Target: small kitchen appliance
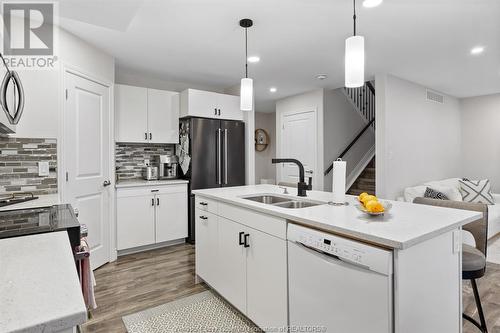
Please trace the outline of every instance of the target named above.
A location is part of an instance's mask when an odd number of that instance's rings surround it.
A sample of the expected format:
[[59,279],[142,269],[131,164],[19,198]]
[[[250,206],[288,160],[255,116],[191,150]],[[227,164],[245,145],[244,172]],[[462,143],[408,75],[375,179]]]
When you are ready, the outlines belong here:
[[162,179],[174,179],[178,178],[178,167],[179,161],[177,156],[173,155],[160,155],[158,156],[159,162],[159,178]]
[[154,166],[145,166],[143,170],[143,178],[146,180],[157,180],[158,178],[158,167]]

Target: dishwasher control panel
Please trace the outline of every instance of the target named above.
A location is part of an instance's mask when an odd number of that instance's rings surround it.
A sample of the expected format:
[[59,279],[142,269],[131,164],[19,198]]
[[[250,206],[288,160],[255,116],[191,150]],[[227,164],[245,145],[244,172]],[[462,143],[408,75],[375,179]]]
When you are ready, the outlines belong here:
[[392,274],[392,252],[370,245],[327,233],[296,225],[289,224],[287,237],[289,241],[301,244],[305,246],[328,255],[334,256],[344,261],[353,263],[387,275]]

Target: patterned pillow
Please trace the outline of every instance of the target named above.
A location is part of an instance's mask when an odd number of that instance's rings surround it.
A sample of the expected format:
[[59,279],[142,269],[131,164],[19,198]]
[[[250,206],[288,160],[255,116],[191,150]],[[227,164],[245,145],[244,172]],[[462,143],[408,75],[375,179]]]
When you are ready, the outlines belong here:
[[428,187],[427,187],[425,192],[424,195],[425,198],[429,198],[443,200],[449,200],[449,199],[445,194],[441,192]]
[[473,180],[467,180],[464,178],[463,180],[459,180],[460,187],[460,191],[462,195],[464,202],[481,203],[491,205],[495,205],[494,199],[491,192],[491,185],[489,179],[475,181]]

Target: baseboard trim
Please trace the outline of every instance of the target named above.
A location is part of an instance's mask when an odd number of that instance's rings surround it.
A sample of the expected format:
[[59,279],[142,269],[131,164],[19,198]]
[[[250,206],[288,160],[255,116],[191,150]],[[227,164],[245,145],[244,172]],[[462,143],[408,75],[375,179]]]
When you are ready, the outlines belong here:
[[148,245],[127,249],[117,251],[118,258],[119,257],[125,255],[137,253],[152,250],[161,248],[175,245],[184,244],[185,242],[185,238],[181,239],[163,242],[155,244]]

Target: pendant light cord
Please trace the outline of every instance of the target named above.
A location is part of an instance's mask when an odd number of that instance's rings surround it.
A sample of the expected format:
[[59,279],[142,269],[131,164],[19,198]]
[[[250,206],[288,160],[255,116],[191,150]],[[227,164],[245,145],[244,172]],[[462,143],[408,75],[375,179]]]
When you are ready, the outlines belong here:
[[356,36],[356,17],[357,19],[356,12],[356,0],[353,0],[353,6],[354,12],[353,16],[354,26],[354,36]]
[[248,78],[248,47],[247,30],[249,29],[245,28],[245,77]]

